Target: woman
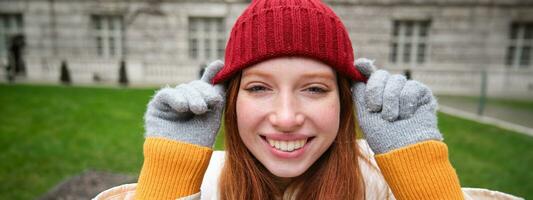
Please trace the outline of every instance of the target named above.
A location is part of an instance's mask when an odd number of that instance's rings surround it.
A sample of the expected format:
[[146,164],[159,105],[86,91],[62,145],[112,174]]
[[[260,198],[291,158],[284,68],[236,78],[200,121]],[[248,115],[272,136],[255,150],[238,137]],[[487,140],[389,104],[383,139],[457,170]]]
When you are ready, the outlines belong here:
[[[448,159],[447,148],[437,127],[435,111],[437,104],[430,90],[419,82],[406,80],[403,76],[390,74],[383,70],[375,71],[370,60],[360,60],[354,65],[353,49],[344,25],[331,9],[318,0],[256,0],[251,3],[234,25],[226,48],[225,63],[217,61],[209,65],[201,79],[172,88],[163,88],[151,99],[145,116],[146,140],[144,146],[145,161],[137,184],[120,186],[100,194],[96,199],[122,198],[153,199],[383,199],[462,199],[471,197],[462,191],[456,174]],[[225,114],[225,153],[218,152],[212,157],[212,147],[220,125],[223,110]],[[356,127],[361,128],[366,141],[356,142]],[[376,154],[374,159],[368,147]]]

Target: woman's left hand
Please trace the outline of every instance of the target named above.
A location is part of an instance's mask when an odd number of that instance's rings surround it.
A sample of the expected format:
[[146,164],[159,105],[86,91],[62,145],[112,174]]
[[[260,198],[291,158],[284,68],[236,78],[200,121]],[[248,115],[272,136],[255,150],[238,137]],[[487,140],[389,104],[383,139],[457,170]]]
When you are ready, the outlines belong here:
[[355,67],[365,75],[368,79],[367,83],[357,82],[352,85],[352,93],[358,116],[359,124],[368,143],[372,150],[377,154],[386,153],[396,149],[427,140],[442,140],[442,136],[438,130],[436,112],[437,102],[430,89],[422,83],[412,80],[408,80],[402,75],[392,75],[384,70],[378,70],[376,71],[372,61],[367,59],[358,59],[355,63]]

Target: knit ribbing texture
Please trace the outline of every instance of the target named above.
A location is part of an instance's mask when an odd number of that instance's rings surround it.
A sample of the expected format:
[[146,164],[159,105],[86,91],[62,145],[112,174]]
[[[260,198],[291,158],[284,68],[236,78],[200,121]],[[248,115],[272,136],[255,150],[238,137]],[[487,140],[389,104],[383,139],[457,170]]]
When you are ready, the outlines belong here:
[[326,5],[318,0],[254,0],[237,20],[232,29],[226,48],[224,68],[211,80],[215,84],[226,80],[239,71],[249,66],[271,58],[286,56],[301,56],[315,59],[321,61],[335,69],[339,74],[344,75],[356,81],[366,81],[365,77],[353,67],[354,57],[353,50],[350,39],[345,27],[338,16]]
[[384,154],[380,154],[375,157],[379,167],[392,191],[396,199],[401,200],[424,199],[441,200],[459,200],[463,198],[459,181],[454,169],[448,159],[448,150],[445,143],[438,141],[427,141],[394,150]]
[[144,162],[139,179],[135,199],[173,199],[194,194],[199,192],[203,177],[208,166],[212,152],[210,148],[162,138],[150,137],[145,139],[144,148]]

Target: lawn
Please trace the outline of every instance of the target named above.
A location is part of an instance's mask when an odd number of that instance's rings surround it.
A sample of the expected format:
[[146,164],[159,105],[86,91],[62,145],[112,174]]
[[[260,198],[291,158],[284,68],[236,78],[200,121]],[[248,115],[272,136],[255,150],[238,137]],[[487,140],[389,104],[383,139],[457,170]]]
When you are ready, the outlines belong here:
[[533,172],[530,170],[533,165],[533,137],[528,136],[495,127],[482,124],[440,113],[439,114],[439,127],[444,136],[445,140],[449,147],[449,152],[451,161],[457,171],[463,187],[476,187],[502,191],[529,199],[533,198]]
[[[89,169],[102,170],[137,175],[142,164],[143,123],[142,118],[147,102],[154,93],[154,89],[134,89],[15,85],[0,84],[0,155],[0,180],[4,180],[0,186],[0,198],[5,199],[35,199],[64,179]],[[533,173],[527,168],[533,165],[533,138],[485,125],[457,118],[449,115],[439,114],[439,125],[445,136],[445,141],[449,146],[451,160],[457,171],[464,187],[479,187],[502,191],[533,199]],[[222,148],[222,141],[218,139],[216,148]]]

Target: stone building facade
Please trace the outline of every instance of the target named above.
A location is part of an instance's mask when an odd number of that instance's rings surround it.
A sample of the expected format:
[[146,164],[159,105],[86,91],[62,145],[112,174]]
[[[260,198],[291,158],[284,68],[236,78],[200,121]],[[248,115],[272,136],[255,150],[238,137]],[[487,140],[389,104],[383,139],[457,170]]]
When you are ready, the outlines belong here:
[[[0,65],[7,66],[9,62],[15,34],[24,36],[25,47],[22,55],[26,69],[18,73],[18,78],[34,82],[58,82],[61,62],[67,63],[74,83],[85,84],[102,83],[116,83],[121,60],[126,63],[128,78],[131,84],[139,85],[156,84],[176,84],[197,78],[201,67],[216,59],[223,59],[225,45],[232,25],[250,1],[240,0],[11,0],[0,0]],[[340,16],[348,30],[353,44],[356,57],[367,57],[376,60],[376,65],[400,73],[410,72],[411,77],[427,84],[437,93],[475,95],[479,93],[485,74],[488,94],[492,96],[505,96],[533,98],[533,0],[324,0]],[[3,67],[0,73],[1,79],[5,79],[6,71]]]

